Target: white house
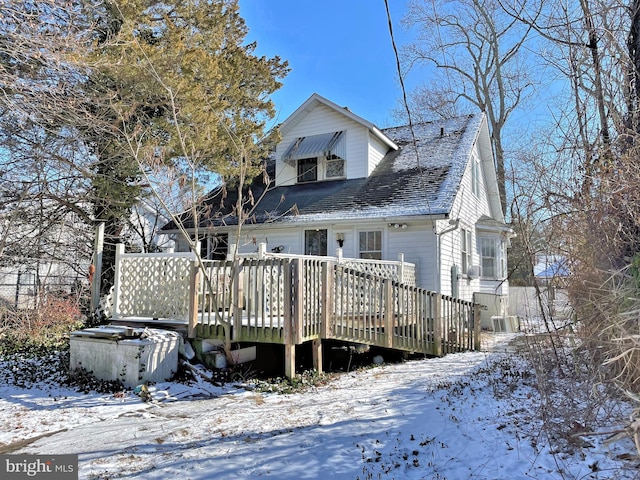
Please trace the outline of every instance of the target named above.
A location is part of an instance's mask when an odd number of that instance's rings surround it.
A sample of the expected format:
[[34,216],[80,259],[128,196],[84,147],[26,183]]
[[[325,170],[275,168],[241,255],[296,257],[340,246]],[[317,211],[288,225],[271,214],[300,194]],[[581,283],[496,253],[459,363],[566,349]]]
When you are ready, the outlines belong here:
[[[242,226],[240,238],[233,208],[237,193],[220,189],[213,192],[208,200],[209,214],[198,225],[204,243],[203,252],[211,258],[225,258],[229,246],[238,242],[238,253],[254,252],[260,242],[267,242],[267,249],[292,254],[333,255],[337,247],[342,247],[344,257],[395,260],[403,253],[405,260],[416,265],[416,280],[419,287],[484,304],[489,307],[487,315],[506,315],[508,288],[505,252],[513,232],[505,223],[499,197],[494,161],[486,117],[480,114],[408,126],[380,129],[368,121],[315,93],[279,126],[281,139],[269,161],[270,185],[253,185],[253,198],[261,198],[251,219]],[[171,223],[164,227],[166,233],[178,233]],[[186,249],[186,242],[178,240],[178,249]]]

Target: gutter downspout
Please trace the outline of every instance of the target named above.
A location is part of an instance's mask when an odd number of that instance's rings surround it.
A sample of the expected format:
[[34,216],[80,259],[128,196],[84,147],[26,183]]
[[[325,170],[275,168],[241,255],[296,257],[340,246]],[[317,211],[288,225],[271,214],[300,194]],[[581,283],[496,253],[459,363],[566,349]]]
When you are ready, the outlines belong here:
[[[436,260],[437,265],[436,268],[436,292],[441,294],[441,267],[442,263],[441,254],[441,244],[442,236],[455,230],[459,227],[460,220],[459,218],[454,220],[449,220],[450,227],[445,229],[441,232],[435,232],[437,238],[436,247],[437,245]],[[434,221],[434,232],[436,226]]]

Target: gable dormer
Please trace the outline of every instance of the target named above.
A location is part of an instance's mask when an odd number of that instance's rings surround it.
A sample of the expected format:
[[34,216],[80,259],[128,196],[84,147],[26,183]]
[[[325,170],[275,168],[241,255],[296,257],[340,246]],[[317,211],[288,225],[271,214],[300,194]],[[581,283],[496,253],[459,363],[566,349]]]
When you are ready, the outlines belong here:
[[349,111],[314,93],[310,98],[280,125],[281,140],[276,148],[276,186],[368,177],[380,161],[389,150],[398,150],[397,146],[374,125]]

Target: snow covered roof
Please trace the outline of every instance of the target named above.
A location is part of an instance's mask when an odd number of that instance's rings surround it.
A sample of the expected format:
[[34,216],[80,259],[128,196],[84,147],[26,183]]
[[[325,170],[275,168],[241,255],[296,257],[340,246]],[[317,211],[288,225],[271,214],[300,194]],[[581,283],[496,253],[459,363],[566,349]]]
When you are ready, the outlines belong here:
[[[446,216],[450,213],[468,161],[484,120],[482,113],[434,122],[382,129],[383,134],[399,146],[398,150],[390,149],[369,177],[282,186],[272,188],[262,197],[254,214],[248,223],[308,223],[360,219],[409,217],[422,216]],[[227,191],[224,199],[220,190],[213,193],[208,202],[212,207],[212,214],[201,222],[201,227],[225,224],[230,226],[238,221],[231,213],[237,197],[232,190]],[[264,190],[264,184],[253,188],[253,197],[258,199]]]
[[548,256],[543,256],[537,264],[533,267],[534,275],[538,278],[547,279],[561,277],[566,277],[570,275],[566,257],[558,255],[552,255]]

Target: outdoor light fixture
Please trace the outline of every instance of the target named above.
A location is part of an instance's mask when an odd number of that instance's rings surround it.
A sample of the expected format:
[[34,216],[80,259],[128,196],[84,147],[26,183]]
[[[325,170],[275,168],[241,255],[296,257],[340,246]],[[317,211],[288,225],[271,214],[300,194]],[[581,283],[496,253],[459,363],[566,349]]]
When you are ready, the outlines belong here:
[[340,248],[342,248],[344,243],[344,233],[336,233],[336,240]]
[[403,223],[402,224],[398,223],[393,224],[391,223],[390,222],[389,227],[392,227],[396,229],[405,229],[407,228],[407,224]]

